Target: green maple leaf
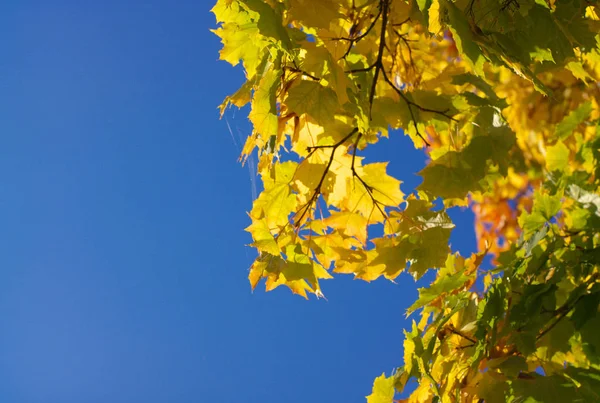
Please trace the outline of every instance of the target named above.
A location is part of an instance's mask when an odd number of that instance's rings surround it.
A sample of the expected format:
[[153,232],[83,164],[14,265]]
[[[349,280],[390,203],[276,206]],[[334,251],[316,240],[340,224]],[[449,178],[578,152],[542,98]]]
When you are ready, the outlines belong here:
[[592,106],[591,102],[583,102],[579,107],[572,111],[566,116],[563,119],[556,127],[555,132],[555,136],[560,140],[564,140],[570,136],[577,127],[588,119],[592,110]]
[[240,0],[240,2],[246,6],[246,8],[255,12],[258,19],[257,26],[258,29],[263,36],[271,38],[273,40],[285,50],[291,50],[293,46],[290,36],[284,26],[281,13],[272,8],[269,4],[259,0]]
[[409,254],[414,247],[408,242],[399,242],[392,238],[377,238],[372,241],[375,246],[375,256],[369,264],[375,270],[385,275],[385,277],[392,280],[398,276],[406,267]]
[[442,295],[462,286],[470,277],[465,275],[462,273],[455,273],[441,276],[433,283],[428,287],[418,289],[419,297],[407,310],[407,315],[422,307]]
[[486,175],[488,159],[502,168],[506,168],[506,157],[515,140],[514,134],[507,127],[498,127],[489,130],[489,134],[474,137],[468,145],[460,152],[452,151],[446,153],[431,163],[419,173],[423,177],[424,181],[418,188],[436,196],[447,198],[463,198],[471,191],[482,190],[480,182]]
[[453,2],[447,1],[441,1],[440,6],[447,10],[449,20],[447,24],[453,35],[456,45],[460,52],[470,63],[473,67],[475,73],[480,76],[483,76],[483,66],[487,60],[478,44],[478,35],[472,31],[468,21],[465,16]]
[[308,114],[317,124],[324,124],[331,120],[339,107],[337,94],[330,88],[322,85],[314,81],[306,80],[301,80],[289,89],[288,97],[286,99],[286,104],[288,108],[299,115]]

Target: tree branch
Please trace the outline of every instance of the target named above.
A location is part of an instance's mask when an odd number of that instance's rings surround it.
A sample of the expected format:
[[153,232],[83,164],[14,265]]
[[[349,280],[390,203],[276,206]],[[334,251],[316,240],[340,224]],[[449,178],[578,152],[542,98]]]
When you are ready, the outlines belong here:
[[309,155],[308,154],[307,159],[311,156],[314,151],[318,149],[328,148],[332,148],[332,151],[325,169],[321,176],[320,180],[314,190],[313,194],[307,204],[300,209],[295,215],[301,214],[295,222],[294,226],[299,227],[302,221],[312,206],[313,203],[315,203],[321,193],[321,188],[328,172],[334,159],[335,153],[338,147],[345,143],[349,139],[358,132],[358,128],[354,128],[350,133],[336,143],[332,145],[327,145],[308,147]]
[[376,90],[377,83],[380,73],[388,84],[400,97],[406,104],[410,114],[412,122],[417,134],[424,142],[427,147],[431,145],[422,134],[419,129],[413,107],[425,112],[435,113],[444,117],[452,121],[458,121],[451,116],[447,114],[448,110],[442,111],[436,110],[424,107],[412,101],[399,89],[395,85],[388,76],[383,65],[383,57],[386,46],[386,33],[388,22],[388,14],[389,0],[381,0],[379,5],[380,13],[377,18],[381,15],[382,20],[379,45],[376,61],[369,67],[350,70],[346,73],[354,73],[367,72],[375,69],[372,84],[369,93],[369,118],[371,118],[372,108]]
[[385,38],[387,26],[389,0],[380,0],[380,9],[383,16],[382,19],[379,48],[376,62],[374,63],[375,71],[371,88],[369,96],[369,119],[371,119],[372,109],[375,93],[378,77],[381,70],[383,70],[383,55],[385,47]]
[[579,296],[573,303],[571,306],[566,305],[566,304],[557,309],[555,312],[558,313],[556,320],[543,330],[537,335],[536,340],[540,339],[554,328],[575,306],[582,296]]
[[[546,334],[554,328],[564,317],[574,309],[579,300],[586,294],[582,294],[575,299],[570,305],[568,301],[560,307],[553,312],[556,314],[558,314],[555,321],[551,323],[548,327],[543,330],[537,335],[536,340],[540,339]],[[596,272],[586,283],[582,284],[587,287],[596,282],[600,276]]]

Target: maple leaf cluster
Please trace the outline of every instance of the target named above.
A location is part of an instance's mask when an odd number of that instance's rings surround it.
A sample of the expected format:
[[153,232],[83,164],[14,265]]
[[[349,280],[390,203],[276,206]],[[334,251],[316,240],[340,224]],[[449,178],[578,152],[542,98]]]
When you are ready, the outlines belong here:
[[[212,10],[220,24],[213,32],[222,39],[221,59],[244,68],[246,80],[238,91],[227,97],[219,109],[250,104],[249,118],[254,129],[244,144],[241,160],[256,156],[263,189],[251,207],[249,232],[258,255],[248,274],[253,289],[263,280],[268,291],[282,285],[302,296],[323,295],[321,282],[340,272],[369,282],[381,277],[394,281],[404,270],[417,279],[430,269],[437,273],[429,287],[419,289],[419,297],[406,313],[420,312],[420,318],[404,336],[404,363],[390,375],[376,378],[368,403],[389,403],[400,393],[408,402],[551,401],[598,401],[600,397],[600,316],[600,195],[600,7],[595,2],[540,0],[219,0]],[[401,190],[402,181],[388,174],[386,161],[366,163],[362,150],[392,135],[406,135],[429,156],[428,165],[418,173],[424,181],[408,195]],[[446,211],[457,206],[470,207],[475,214],[479,252],[465,259],[447,245],[453,225]],[[416,390],[404,391],[409,378],[419,381]],[[437,199],[442,201],[443,209],[433,207]],[[491,255],[492,266],[482,263]]]

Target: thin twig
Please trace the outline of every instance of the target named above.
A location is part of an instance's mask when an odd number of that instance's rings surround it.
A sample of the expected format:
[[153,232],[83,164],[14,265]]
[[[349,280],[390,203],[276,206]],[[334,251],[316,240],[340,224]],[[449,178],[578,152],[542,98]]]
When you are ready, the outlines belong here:
[[408,49],[410,64],[410,65],[415,73],[416,71],[412,51],[412,49],[409,43],[409,40],[404,37],[406,36],[401,34],[395,29],[394,28],[394,33],[400,38],[407,48]]
[[557,309],[558,314],[555,321],[553,322],[546,328],[537,335],[536,340],[540,339],[546,334],[554,328],[575,306],[582,296],[579,296],[573,303],[571,306],[564,305]]
[[333,39],[344,40],[349,41],[350,43],[347,50],[341,58],[341,59],[345,59],[349,54],[354,45],[367,36],[374,27],[378,20],[382,14],[382,8],[378,6],[379,10],[378,13],[375,18],[365,32],[355,38],[345,38],[343,37],[339,38],[335,38]]
[[[419,129],[413,107],[419,109],[420,111],[434,113],[442,116],[454,122],[458,121],[448,114],[448,110],[442,111],[432,109],[424,107],[412,101],[399,89],[395,85],[388,76],[383,65],[383,57],[386,46],[386,33],[388,22],[388,14],[389,0],[381,0],[379,7],[382,18],[379,47],[376,61],[370,67],[354,69],[347,72],[354,73],[367,72],[375,69],[372,84],[369,93],[369,115],[370,119],[376,90],[377,81],[379,77],[380,73],[388,84],[400,97],[406,104],[410,114],[412,122],[418,136],[422,139],[426,146],[430,147],[430,144],[422,134]],[[401,38],[403,36],[397,33]]]
[[370,92],[369,97],[369,119],[373,118],[372,117],[372,109],[375,93],[378,77],[381,70],[383,70],[383,55],[385,47],[385,39],[387,24],[389,0],[381,0],[380,5],[380,9],[382,13],[382,20],[379,46],[377,58],[375,64],[375,70]]
[[296,67],[286,66],[285,67],[284,65],[283,70],[287,70],[292,72],[301,74],[302,75],[310,78],[315,81],[321,81],[321,78],[319,78],[311,74]]
[[362,133],[359,133],[355,142],[352,155],[351,171],[353,176],[357,178],[366,190],[370,197],[374,206],[378,209],[384,219],[388,216],[379,204],[383,204],[377,200],[374,196],[373,192],[375,189],[364,181],[358,173],[355,168],[356,152],[358,148],[358,144],[362,136]]
[[352,74],[356,73],[365,72],[369,71],[376,67],[376,65],[375,63],[365,68],[361,68],[353,69],[345,71],[345,73],[349,73]]
[[[568,301],[563,305],[554,311],[555,314],[558,314],[557,319],[546,328],[539,333],[536,338],[537,341],[550,331],[570,312],[574,309],[576,305],[579,301],[584,295],[579,295],[569,306]],[[596,282],[600,276],[599,274],[595,274],[584,284],[588,287]]]
[[338,147],[342,145],[349,139],[358,132],[358,128],[354,128],[350,133],[336,143],[332,145],[324,146],[318,146],[308,147],[309,155],[307,158],[317,149],[327,148],[331,148],[332,150],[329,160],[324,171],[321,176],[320,180],[314,190],[313,194],[307,204],[300,209],[296,214],[300,214],[299,218],[295,222],[294,226],[299,227],[303,219],[312,206],[312,205],[318,198],[321,193],[321,188],[328,172],[332,164],[334,159],[335,153]]
[[450,332],[463,338],[469,341],[474,344],[477,344],[477,340],[471,337],[466,335],[452,326],[449,327]]
[[430,144],[420,132],[418,126],[414,112],[411,107],[413,102],[408,99],[405,94],[394,85],[387,76],[384,70],[383,75],[385,80],[404,101],[406,104],[410,114],[412,122],[417,134],[423,141],[428,148]]

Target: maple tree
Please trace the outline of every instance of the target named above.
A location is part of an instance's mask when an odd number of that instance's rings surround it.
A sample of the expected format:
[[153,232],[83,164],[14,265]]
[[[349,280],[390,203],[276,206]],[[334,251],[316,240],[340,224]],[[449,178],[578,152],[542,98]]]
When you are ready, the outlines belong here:
[[[213,10],[220,27],[213,31],[222,39],[221,60],[243,65],[247,81],[219,107],[250,105],[249,119],[254,127],[243,148],[242,161],[255,152],[263,189],[252,205],[249,228],[258,256],[248,272],[252,289],[263,279],[268,290],[287,285],[295,294],[323,296],[320,280],[332,278],[332,273],[346,273],[369,282],[381,277],[392,280],[405,270],[417,279],[430,269],[437,275],[429,287],[419,289],[419,297],[406,313],[420,312],[404,339],[404,362],[390,374],[376,377],[368,403],[390,403],[413,378],[419,384],[403,402],[600,401],[600,137],[600,5],[588,0],[218,0]],[[367,146],[403,132],[428,155],[429,163],[420,173],[424,181],[408,196],[400,190],[401,181],[387,174],[386,162],[365,163],[361,153]],[[466,258],[452,251],[447,243],[454,225],[445,210],[468,205],[475,212],[478,252]],[[492,256],[492,267],[481,264],[486,256]],[[376,225],[383,236],[371,236]],[[440,197],[444,208],[433,208]]]

